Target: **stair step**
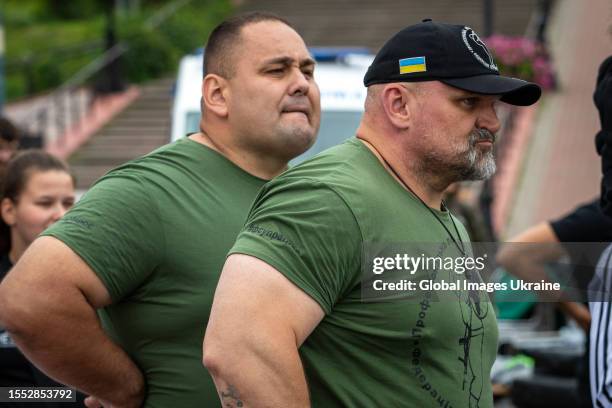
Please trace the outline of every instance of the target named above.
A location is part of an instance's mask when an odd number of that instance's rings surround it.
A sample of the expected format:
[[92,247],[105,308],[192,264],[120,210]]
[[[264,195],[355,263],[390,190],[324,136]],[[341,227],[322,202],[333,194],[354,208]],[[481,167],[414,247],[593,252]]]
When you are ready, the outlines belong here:
[[77,189],[87,189],[96,180],[110,170],[130,160],[144,155],[169,142],[170,134],[173,78],[153,81],[140,87],[140,94],[136,100],[122,112],[115,117],[83,146],[69,158],[69,162],[73,171],[77,178]]
[[115,167],[139,157],[143,156],[147,153],[135,152],[124,152],[124,155],[111,156],[103,157],[105,156],[86,157],[80,158],[80,156],[71,161],[70,162],[71,166],[84,167],[91,167],[100,166]]
[[89,188],[94,182],[105,174],[109,171],[114,168],[118,165],[110,164],[102,165],[89,165],[85,166],[79,165],[71,165],[71,172],[75,175],[77,183],[76,187],[81,190]]
[[125,135],[125,137],[102,137],[98,140],[91,141],[84,145],[83,148],[92,148],[90,147],[102,148],[116,146],[147,146],[166,143],[169,141],[169,137],[165,135],[162,137],[138,137]]
[[139,138],[143,137],[146,138],[154,138],[157,136],[165,136],[170,134],[170,126],[169,125],[155,126],[149,126],[143,127],[137,126],[133,127],[127,126],[107,127],[100,131],[96,136],[102,139],[116,139],[129,138],[135,136]]
[[126,155],[143,155],[163,145],[165,143],[155,143],[125,145],[94,145],[85,147],[73,156],[73,158],[77,159],[101,157],[108,157],[119,156],[123,157]]
[[115,118],[114,121],[106,125],[103,129],[116,128],[128,128],[126,127],[134,128],[138,127],[143,128],[152,128],[150,129],[160,128],[160,126],[169,126],[171,122],[170,117],[165,111],[163,114],[157,114],[154,112],[150,112],[146,115],[134,115],[127,117]]

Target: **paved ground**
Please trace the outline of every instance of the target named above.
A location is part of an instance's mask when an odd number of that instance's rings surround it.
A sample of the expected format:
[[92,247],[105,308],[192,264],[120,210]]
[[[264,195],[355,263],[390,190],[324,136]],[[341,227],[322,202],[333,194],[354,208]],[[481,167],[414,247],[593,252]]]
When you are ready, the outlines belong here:
[[515,193],[512,214],[505,232],[507,237],[537,222],[561,215],[579,203],[598,195],[600,174],[598,157],[594,149],[594,136],[599,127],[598,115],[591,100],[598,66],[603,59],[612,53],[612,3],[608,0],[557,0],[557,6],[554,10],[548,35],[552,53],[559,76],[560,88],[557,92],[548,95],[542,100],[528,153],[525,158],[523,170]]

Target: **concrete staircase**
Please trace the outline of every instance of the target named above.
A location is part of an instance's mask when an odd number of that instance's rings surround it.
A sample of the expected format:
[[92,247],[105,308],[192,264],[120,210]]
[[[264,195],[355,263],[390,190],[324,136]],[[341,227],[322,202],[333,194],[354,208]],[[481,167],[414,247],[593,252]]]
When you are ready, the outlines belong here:
[[125,162],[145,154],[169,141],[170,135],[171,105],[172,101],[171,94],[174,78],[153,81],[141,87],[141,94],[134,102],[97,133],[68,160],[73,172],[77,178],[77,189],[83,190],[89,188],[92,183],[111,169]]
[[[286,18],[293,24],[309,46],[365,46],[377,50],[393,34],[408,25],[419,22],[424,18],[431,18],[435,21],[466,24],[483,36],[483,0],[336,0],[250,0],[243,3],[239,9],[245,11],[258,10],[274,12]],[[514,35],[523,35],[537,6],[538,0],[496,0],[494,11],[494,31],[499,34]]]

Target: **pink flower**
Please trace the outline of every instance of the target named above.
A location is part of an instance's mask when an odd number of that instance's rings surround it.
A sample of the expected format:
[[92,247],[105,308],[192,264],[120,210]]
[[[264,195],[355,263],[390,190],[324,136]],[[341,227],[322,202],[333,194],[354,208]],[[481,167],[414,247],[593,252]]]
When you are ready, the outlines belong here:
[[486,39],[485,42],[498,62],[502,71],[506,74],[520,77],[526,80],[533,81],[539,84],[545,90],[554,89],[556,81],[554,71],[546,49],[545,45],[531,39],[523,37],[513,37],[500,35],[496,34]]

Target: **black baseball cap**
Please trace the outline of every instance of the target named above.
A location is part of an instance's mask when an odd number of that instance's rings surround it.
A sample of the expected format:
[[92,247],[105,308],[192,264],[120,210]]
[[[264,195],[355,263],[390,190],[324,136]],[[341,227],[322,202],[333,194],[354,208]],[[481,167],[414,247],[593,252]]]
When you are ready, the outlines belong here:
[[538,85],[516,78],[501,76],[491,53],[472,28],[465,26],[433,22],[431,19],[426,19],[421,23],[406,27],[386,42],[376,56],[364,77],[365,86],[376,84],[396,82],[413,82],[437,80],[454,87],[471,92],[488,95],[501,95],[501,101],[514,105],[525,106],[535,103],[541,97],[541,90]]

